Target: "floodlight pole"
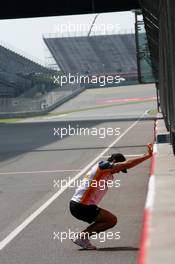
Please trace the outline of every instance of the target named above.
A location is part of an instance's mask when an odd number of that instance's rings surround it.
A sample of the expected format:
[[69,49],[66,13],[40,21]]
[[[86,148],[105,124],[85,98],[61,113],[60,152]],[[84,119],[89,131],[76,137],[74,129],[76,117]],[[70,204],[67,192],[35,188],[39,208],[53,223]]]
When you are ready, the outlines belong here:
[[97,18],[100,14],[96,14],[96,15],[91,25],[90,29],[88,33],[88,38],[90,36],[91,32]]

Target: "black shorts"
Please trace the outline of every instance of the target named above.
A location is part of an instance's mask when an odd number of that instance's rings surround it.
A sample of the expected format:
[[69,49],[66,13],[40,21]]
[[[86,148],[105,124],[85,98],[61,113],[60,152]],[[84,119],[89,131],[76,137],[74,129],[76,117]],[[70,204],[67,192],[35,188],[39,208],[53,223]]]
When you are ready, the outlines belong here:
[[101,209],[96,205],[95,204],[89,205],[79,203],[72,200],[70,202],[70,211],[73,216],[78,219],[89,223],[89,224],[95,221],[95,220],[99,213]]

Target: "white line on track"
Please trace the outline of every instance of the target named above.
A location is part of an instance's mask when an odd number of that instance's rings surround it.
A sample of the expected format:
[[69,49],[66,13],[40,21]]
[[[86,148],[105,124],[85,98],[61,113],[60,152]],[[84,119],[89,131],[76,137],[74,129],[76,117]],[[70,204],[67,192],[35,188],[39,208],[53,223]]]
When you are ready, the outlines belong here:
[[126,155],[124,154],[125,157],[139,157],[143,155],[144,154],[128,154]]
[[[125,157],[139,157],[143,155],[144,154],[124,154]],[[103,156],[103,158],[109,158],[111,156]]]
[[49,120],[52,119],[57,119],[58,118],[67,116],[69,114],[59,114],[61,115],[47,116],[41,118],[44,119]]
[[[67,172],[78,172],[82,170],[80,169],[61,169],[57,170],[46,170],[36,171],[38,170],[34,171],[18,171],[0,172],[0,175],[12,175],[27,174],[37,174],[52,173]],[[123,156],[127,157],[139,157],[143,155],[144,154],[128,154]],[[102,156],[102,158],[109,158],[109,156]]]
[[148,185],[148,192],[145,204],[145,208],[152,210],[153,205],[154,201],[155,193],[155,176],[153,175],[151,175]]
[[0,175],[11,175],[26,174],[36,174],[51,173],[66,172],[77,172],[81,170],[79,169],[62,169],[60,170],[53,170],[37,171],[25,171],[9,172],[0,172]]
[[29,216],[18,226],[8,235],[0,242],[0,250],[1,250],[7,246],[22,230],[26,227],[39,215],[51,204],[68,188],[71,184],[85,173],[104,155],[108,152],[110,148],[114,146],[119,140],[127,134],[129,130],[130,130],[138,123],[140,118],[141,118],[145,115],[146,111],[142,114],[138,120],[136,121],[130,126],[116,139],[104,150],[93,160],[86,166],[77,174],[72,178],[66,186],[59,190],[53,195],[42,205],[35,211]]

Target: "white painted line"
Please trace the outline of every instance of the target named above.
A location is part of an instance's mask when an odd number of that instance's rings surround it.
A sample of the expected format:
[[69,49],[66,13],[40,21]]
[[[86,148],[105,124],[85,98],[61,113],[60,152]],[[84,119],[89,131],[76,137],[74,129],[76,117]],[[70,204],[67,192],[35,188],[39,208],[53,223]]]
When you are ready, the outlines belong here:
[[62,114],[58,115],[58,117],[63,117],[69,115],[67,114]]
[[152,209],[155,195],[155,179],[154,175],[151,175],[149,181],[148,188],[148,192],[145,205],[145,208],[150,210]]
[[157,151],[157,145],[156,142],[153,146],[153,153],[155,153],[156,155]]
[[0,250],[1,250],[13,240],[22,230],[26,227],[39,215],[51,204],[68,188],[71,184],[90,169],[104,154],[108,152],[110,148],[114,146],[121,138],[127,134],[129,130],[130,130],[138,123],[140,118],[142,118],[145,114],[145,112],[144,112],[137,121],[136,121],[130,126],[116,139],[103,151],[93,160],[86,166],[76,175],[70,180],[66,186],[59,190],[52,196],[42,205],[34,212],[28,217],[6,237],[0,242]]
[[61,170],[50,170],[46,171],[48,170],[42,171],[25,171],[9,172],[0,172],[0,175],[11,175],[26,174],[36,174],[51,173],[66,172],[77,172],[81,170],[79,169],[63,169]]
[[[0,172],[0,175],[12,175],[27,174],[37,174],[52,173],[67,172],[78,172],[82,170],[80,169],[60,169],[58,170],[46,170],[36,171],[38,170],[34,171],[14,171],[4,172]],[[144,154],[130,154],[126,155],[123,156],[127,157],[139,157],[143,155]],[[100,158],[108,158],[111,156],[103,156]]]
[[[125,157],[138,157],[143,156],[143,154],[124,154]],[[104,158],[109,158],[111,156],[101,156]],[[117,152],[116,151],[116,153],[117,153]]]
[[20,123],[31,122],[35,121],[35,118],[25,118],[16,122]]
[[139,157],[144,155],[142,154],[128,154],[126,155],[124,154],[125,157]]
[[67,114],[59,114],[61,115],[48,116],[42,117],[42,119],[51,120],[51,119],[55,119],[69,115]]
[[145,207],[146,208],[150,210],[152,210],[155,196],[155,177],[154,173],[155,167],[155,156],[157,152],[157,145],[156,142],[153,146],[153,158],[152,156],[153,162],[152,160],[153,164],[153,169],[152,169],[148,185],[148,191],[146,200]]

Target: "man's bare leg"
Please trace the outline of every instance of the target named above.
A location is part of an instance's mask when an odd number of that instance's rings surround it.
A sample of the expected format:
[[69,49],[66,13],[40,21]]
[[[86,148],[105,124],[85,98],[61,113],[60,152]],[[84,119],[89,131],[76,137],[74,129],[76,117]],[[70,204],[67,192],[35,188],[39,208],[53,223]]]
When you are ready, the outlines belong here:
[[96,233],[99,233],[111,228],[116,225],[117,221],[117,217],[111,213],[106,210],[102,209],[101,209],[96,219],[95,218],[95,223],[94,223],[89,226],[84,230],[81,233],[86,235],[88,237]]

